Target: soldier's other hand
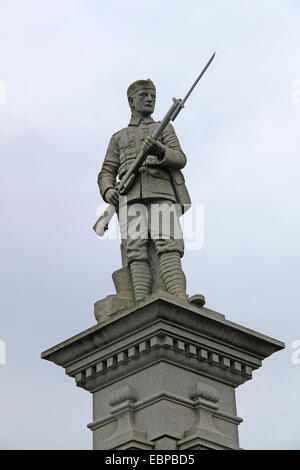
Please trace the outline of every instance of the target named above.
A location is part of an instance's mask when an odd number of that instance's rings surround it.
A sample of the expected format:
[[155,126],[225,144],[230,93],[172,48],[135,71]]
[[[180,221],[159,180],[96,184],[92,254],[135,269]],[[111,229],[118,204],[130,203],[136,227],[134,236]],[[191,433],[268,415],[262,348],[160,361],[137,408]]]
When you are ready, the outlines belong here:
[[154,139],[150,136],[148,136],[144,139],[143,144],[143,149],[147,151],[148,154],[153,155],[160,157],[163,157],[165,150],[164,146],[158,141]]
[[108,189],[106,195],[105,195],[107,202],[116,206],[118,205],[119,199],[119,194],[117,190],[113,188],[109,188],[111,189]]

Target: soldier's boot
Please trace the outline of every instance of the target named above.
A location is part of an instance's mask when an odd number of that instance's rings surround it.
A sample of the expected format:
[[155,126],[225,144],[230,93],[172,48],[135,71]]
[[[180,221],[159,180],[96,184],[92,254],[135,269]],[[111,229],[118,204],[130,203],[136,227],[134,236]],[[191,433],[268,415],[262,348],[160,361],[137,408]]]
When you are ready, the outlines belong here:
[[152,281],[152,277],[150,267],[148,262],[140,260],[138,261],[133,261],[130,263],[130,267],[133,289],[134,293],[135,301],[139,301],[149,295],[151,291]]
[[163,281],[168,292],[182,299],[187,299],[186,290],[186,278],[181,265],[181,258],[179,252],[168,252],[160,255],[160,274],[162,281]]

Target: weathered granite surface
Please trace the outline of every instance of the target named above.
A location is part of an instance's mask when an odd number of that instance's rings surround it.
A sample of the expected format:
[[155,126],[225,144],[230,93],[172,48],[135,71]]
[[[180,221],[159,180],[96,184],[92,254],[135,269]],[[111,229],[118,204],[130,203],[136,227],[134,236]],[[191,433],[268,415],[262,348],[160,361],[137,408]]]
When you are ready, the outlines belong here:
[[196,308],[161,291],[132,307],[110,316],[104,316],[99,324],[42,353],[42,357],[65,368],[66,374],[76,379],[76,384],[93,394],[93,422],[89,425],[94,437],[94,449],[127,449],[131,448],[148,449],[239,449],[238,426],[241,421],[236,412],[235,388],[252,378],[252,372],[262,365],[262,360],[284,347],[283,343],[229,321],[222,315],[206,308]]

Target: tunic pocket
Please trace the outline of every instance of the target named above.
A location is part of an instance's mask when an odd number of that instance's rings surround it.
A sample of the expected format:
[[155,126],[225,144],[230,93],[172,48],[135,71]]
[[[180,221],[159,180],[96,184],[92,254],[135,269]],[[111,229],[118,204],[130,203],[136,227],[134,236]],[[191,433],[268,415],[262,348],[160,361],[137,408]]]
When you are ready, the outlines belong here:
[[148,173],[152,176],[165,180],[170,181],[170,177],[169,172],[161,169],[156,168],[152,168],[148,167]]
[[121,143],[119,147],[120,153],[120,162],[123,163],[129,159],[134,159],[136,156],[136,151],[133,140],[132,138],[129,142],[123,144]]

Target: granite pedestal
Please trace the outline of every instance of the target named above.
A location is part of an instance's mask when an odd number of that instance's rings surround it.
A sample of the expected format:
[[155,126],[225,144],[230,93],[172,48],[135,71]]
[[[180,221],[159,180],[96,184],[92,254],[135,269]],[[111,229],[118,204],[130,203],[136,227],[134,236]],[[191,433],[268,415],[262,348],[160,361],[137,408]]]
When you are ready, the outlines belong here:
[[93,431],[93,449],[139,449],[154,450],[239,449],[238,426],[243,420],[237,416],[235,394],[236,387],[251,379],[253,371],[262,365],[262,360],[284,347],[283,343],[226,320],[224,316],[205,307],[199,308],[159,291],[138,304],[111,315],[104,315],[97,325],[44,352],[41,357],[65,368],[66,374],[74,378],[78,386],[90,392],[93,397],[93,422],[87,426]]

